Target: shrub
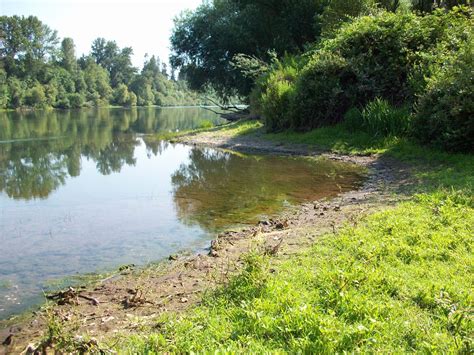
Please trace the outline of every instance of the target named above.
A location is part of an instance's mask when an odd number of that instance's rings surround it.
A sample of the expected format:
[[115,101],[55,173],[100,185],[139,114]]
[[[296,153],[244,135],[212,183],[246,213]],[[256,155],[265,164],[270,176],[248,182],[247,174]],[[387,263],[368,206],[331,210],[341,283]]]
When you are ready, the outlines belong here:
[[290,124],[292,97],[294,90],[294,84],[298,76],[301,65],[300,58],[292,56],[287,56],[281,60],[274,59],[270,69],[258,79],[254,88],[250,95],[250,103],[252,112],[263,117],[265,121],[267,128],[273,131],[289,128]]
[[124,84],[120,84],[114,89],[113,98],[113,102],[118,105],[125,106],[129,105],[130,99],[130,94],[128,89],[126,85]]
[[[357,103],[362,106],[378,97],[383,98],[396,105],[414,102],[415,97],[413,88],[410,80],[414,67],[425,61],[427,56],[435,56],[442,59],[449,52],[457,49],[455,44],[459,37],[463,37],[466,28],[473,24],[470,19],[470,13],[457,10],[447,14],[440,12],[425,16],[418,16],[412,13],[404,14],[382,13],[376,16],[366,16],[342,27],[334,39],[323,42],[321,47],[325,50],[336,52],[348,61],[357,78],[354,98]],[[451,46],[442,46],[441,43],[449,43]]]
[[[349,107],[364,107],[370,102],[379,98],[396,107],[404,105],[412,106],[418,93],[423,92],[426,86],[426,79],[432,75],[430,67],[434,64],[441,63],[458,50],[460,45],[472,30],[471,10],[464,8],[454,10],[448,13],[437,11],[430,15],[422,16],[411,13],[404,14],[383,12],[375,16],[365,16],[343,26],[334,34],[334,38],[323,40],[313,51],[307,65],[302,69],[294,87],[278,80],[261,92],[260,104],[266,103],[267,110],[266,121],[271,123],[268,127],[273,130],[287,127],[290,116],[291,127],[298,130],[307,130],[340,122]],[[288,101],[292,102],[291,116],[282,111],[282,106],[288,107]],[[401,121],[404,125],[396,134],[407,131],[405,116]],[[278,78],[277,70],[267,76]],[[384,127],[390,131],[382,134],[393,134],[393,128]]]
[[297,81],[295,91],[293,105],[292,124],[293,128],[307,130],[338,122],[346,111],[352,104],[350,91],[350,87],[354,85],[355,76],[350,67],[349,63],[341,56],[326,51],[322,51],[317,53],[305,67]]
[[69,98],[65,96],[60,96],[62,97],[59,97],[56,103],[55,107],[63,109],[67,109],[71,107],[69,100]]
[[78,93],[68,94],[68,98],[70,105],[71,108],[80,108],[84,106],[84,102],[85,102],[84,96]]
[[132,107],[137,106],[137,96],[134,92],[130,92],[129,95],[129,99],[128,106]]
[[422,142],[434,144],[453,151],[474,152],[474,45],[472,37],[462,47],[458,54],[448,61],[444,66],[440,66],[435,74],[429,79],[425,93],[420,96],[416,112],[415,131],[416,135]]
[[288,60],[287,63],[277,63],[277,68],[270,72],[266,78],[263,87],[263,91],[261,95],[260,110],[267,126],[271,130],[278,130],[285,129],[290,127],[290,121],[292,97],[294,90],[294,83],[298,73],[297,62]]
[[46,105],[46,96],[43,87],[39,84],[38,84],[26,92],[25,101],[26,105],[33,107],[42,107]]

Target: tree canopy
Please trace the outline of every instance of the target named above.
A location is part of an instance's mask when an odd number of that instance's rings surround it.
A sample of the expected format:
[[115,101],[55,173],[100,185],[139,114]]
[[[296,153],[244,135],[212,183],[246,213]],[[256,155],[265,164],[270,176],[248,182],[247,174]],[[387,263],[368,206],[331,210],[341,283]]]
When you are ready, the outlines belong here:
[[176,18],[171,40],[172,52],[170,61],[174,67],[179,68],[193,89],[204,90],[210,86],[224,98],[237,93],[243,97],[248,97],[255,79],[244,75],[235,61],[236,56],[246,55],[268,63],[275,56],[281,58],[288,54],[301,54],[308,46],[321,38],[329,35],[346,21],[359,16],[383,11],[400,12],[412,10],[423,12],[429,12],[438,7],[451,8],[456,5],[469,3],[469,0],[336,0],[253,0],[214,0],[205,2],[194,11],[186,11]]
[[133,48],[129,47],[120,48],[115,41],[98,38],[92,42],[90,54],[76,58],[74,39],[65,38],[61,41],[56,32],[33,16],[0,16],[0,108],[17,108],[25,106],[39,108],[49,107],[62,108],[77,108],[85,106],[104,106],[109,104],[130,106],[139,105],[190,105],[206,103],[205,95],[199,95],[189,90],[185,83],[174,80],[174,76],[168,78],[167,65],[154,56],[146,60],[141,71],[132,65]]

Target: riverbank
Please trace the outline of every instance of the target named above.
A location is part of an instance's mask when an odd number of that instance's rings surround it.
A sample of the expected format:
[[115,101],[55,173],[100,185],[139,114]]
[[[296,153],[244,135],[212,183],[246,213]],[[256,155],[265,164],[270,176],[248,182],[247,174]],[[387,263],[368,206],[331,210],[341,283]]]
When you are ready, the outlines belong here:
[[[468,236],[470,222],[473,218],[472,185],[473,157],[445,154],[413,146],[403,141],[367,142],[361,137],[335,128],[331,131],[320,130],[307,134],[266,135],[258,122],[241,122],[223,127],[167,137],[182,143],[210,146],[239,151],[312,156],[341,160],[364,165],[369,171],[368,179],[360,190],[347,193],[329,201],[313,201],[288,209],[275,220],[263,221],[256,226],[221,234],[211,245],[211,249],[200,255],[171,256],[170,261],[141,270],[123,270],[120,275],[86,288],[71,291],[58,300],[61,305],[52,304],[16,325],[14,321],[2,332],[3,351],[13,353],[24,350],[30,342],[32,350],[52,347],[70,351],[81,349],[117,349],[125,352],[164,351],[182,351],[219,349],[256,351],[305,349],[310,350],[375,349],[405,349],[410,340],[414,349],[419,349],[418,341],[427,341],[422,333],[416,331],[416,318],[423,317],[429,344],[441,340],[433,335],[429,321],[446,307],[456,307],[453,317],[435,321],[448,349],[465,348],[468,335],[465,315],[471,301],[467,293],[474,283],[468,271],[473,259],[459,248],[468,248],[472,241]],[[449,296],[439,294],[440,284],[431,282],[435,275],[428,272],[428,266],[442,275],[457,273],[446,284]],[[406,241],[404,236],[436,236],[439,231],[444,239],[432,238],[434,245],[419,244],[419,240]],[[441,257],[427,265],[422,249],[432,250],[433,245]],[[426,275],[413,278],[413,270],[406,269],[400,258],[411,261],[417,272]],[[397,335],[386,330],[395,324],[413,333]],[[333,295],[337,298],[323,297],[308,292],[310,288]],[[454,332],[442,327],[458,319]],[[332,348],[316,347],[318,337],[316,331],[320,332],[319,339]],[[371,292],[384,282],[388,285],[381,293]],[[388,251],[377,242],[388,238]],[[394,339],[400,341],[399,347],[389,346]],[[424,198],[413,198],[414,193],[423,193]],[[364,275],[364,270],[379,270],[375,273]],[[395,243],[396,238],[403,238],[404,244]],[[314,269],[319,270],[316,274],[303,272]],[[386,292],[393,292],[392,299],[387,299]],[[458,191],[451,193],[444,190],[450,187]],[[403,312],[409,305],[414,313]],[[388,316],[392,323],[384,321]],[[418,293],[411,295],[409,289]]]

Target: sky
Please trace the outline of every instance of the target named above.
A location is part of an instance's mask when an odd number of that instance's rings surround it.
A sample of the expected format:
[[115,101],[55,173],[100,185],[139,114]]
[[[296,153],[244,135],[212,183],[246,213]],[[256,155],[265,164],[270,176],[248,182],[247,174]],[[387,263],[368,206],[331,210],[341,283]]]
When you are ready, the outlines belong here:
[[173,25],[173,18],[184,10],[196,8],[203,0],[71,0],[0,0],[0,15],[34,15],[51,28],[58,31],[59,38],[72,37],[76,46],[76,55],[88,54],[93,40],[98,37],[103,37],[109,40],[115,40],[120,48],[131,46],[134,51],[133,64],[138,67],[142,66],[145,54],[152,55],[157,55],[164,61],[168,61],[169,53],[169,39]]

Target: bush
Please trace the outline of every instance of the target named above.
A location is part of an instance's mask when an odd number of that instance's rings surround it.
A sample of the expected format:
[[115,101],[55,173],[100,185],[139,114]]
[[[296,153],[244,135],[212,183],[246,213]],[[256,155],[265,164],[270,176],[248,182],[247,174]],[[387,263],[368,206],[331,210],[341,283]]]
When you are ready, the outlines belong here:
[[[424,91],[433,65],[443,62],[459,49],[460,45],[472,31],[471,11],[465,8],[446,13],[437,11],[429,15],[421,16],[411,13],[404,14],[383,12],[375,16],[363,17],[343,26],[334,34],[334,38],[323,40],[313,51],[307,65],[302,69],[294,87],[280,78],[277,68],[265,76],[274,80],[267,80],[268,87],[260,92],[260,99],[252,100],[267,108],[265,118],[271,130],[290,127],[299,130],[307,130],[341,122],[347,110],[351,107],[361,108],[380,97],[388,104],[398,107],[405,105],[411,107],[415,101],[417,94]],[[397,120],[405,125],[398,130],[385,126],[382,130],[386,134],[400,134],[407,131],[405,116]],[[285,112],[282,107],[292,107],[290,116]],[[379,101],[378,109],[384,109]],[[384,115],[376,119],[370,120],[375,122]],[[387,123],[396,123],[391,119]]]
[[26,95],[25,100],[26,105],[33,107],[42,107],[46,106],[46,96],[43,87],[39,84],[38,84],[34,86],[34,87],[27,91]]
[[59,97],[56,103],[55,107],[63,109],[67,109],[71,107],[68,97],[62,96],[60,97]]
[[474,45],[472,37],[463,46],[457,55],[452,58],[445,66],[439,67],[437,72],[429,79],[426,91],[419,99],[415,124],[415,134],[422,142],[434,144],[453,151],[474,152]]
[[[363,17],[343,27],[337,33],[335,38],[323,42],[321,47],[325,50],[336,52],[348,61],[357,78],[353,99],[361,106],[378,97],[384,98],[392,104],[397,105],[414,102],[415,94],[410,79],[416,66],[425,61],[427,57],[435,56],[441,60],[453,50],[457,50],[455,43],[464,36],[465,30],[472,25],[469,12],[457,10],[447,14],[439,12],[422,17],[412,13],[405,14],[381,13],[380,15]],[[449,46],[443,46],[442,43],[449,43]]]
[[406,107],[402,107],[398,108],[391,105],[385,100],[378,98],[377,99],[369,103],[362,111],[356,108],[351,109],[344,115],[344,123],[349,130],[362,130],[374,136],[383,137],[393,136],[400,137],[408,135],[411,131],[412,127],[412,116],[409,109]]
[[286,59],[286,63],[276,62],[276,69],[272,70],[262,81],[259,88],[261,97],[259,104],[259,112],[263,117],[269,130],[276,131],[289,128],[291,124],[292,96],[295,88],[294,83],[298,75],[298,66],[296,61],[293,57],[292,59]]
[[124,84],[120,84],[114,89],[113,98],[113,102],[118,105],[125,106],[129,105],[130,101],[130,94],[128,89],[126,85]]
[[130,92],[129,97],[129,99],[128,106],[132,107],[137,106],[137,96],[134,92]]
[[80,108],[84,106],[84,102],[85,102],[84,96],[78,93],[68,94],[68,98],[70,105],[71,108]]
[[349,92],[355,81],[355,76],[350,67],[349,63],[342,57],[329,52],[322,51],[315,55],[303,70],[296,84],[293,104],[292,127],[301,130],[307,130],[335,123],[341,120],[342,116],[353,103],[350,98],[351,96]]

